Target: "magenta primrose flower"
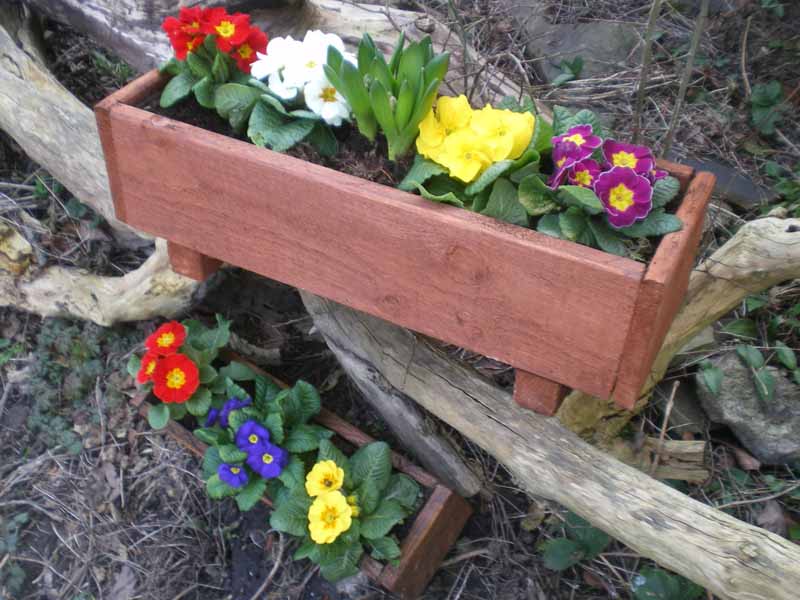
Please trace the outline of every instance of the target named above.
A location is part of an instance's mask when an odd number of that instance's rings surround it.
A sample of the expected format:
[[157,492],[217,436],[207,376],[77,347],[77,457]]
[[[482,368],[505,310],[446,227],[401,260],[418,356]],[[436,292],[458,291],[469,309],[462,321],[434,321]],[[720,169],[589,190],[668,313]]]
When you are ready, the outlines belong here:
[[606,211],[609,223],[616,228],[623,228],[631,225],[637,220],[644,219],[649,213],[652,207],[652,185],[646,177],[638,174],[630,167],[615,167],[599,175],[594,187],[595,192],[602,202]]
[[654,183],[659,180],[669,176],[669,172],[661,169],[654,168],[649,172],[648,177],[652,183]]
[[567,174],[567,178],[570,185],[575,185],[591,189],[593,189],[594,184],[601,171],[600,165],[594,160],[590,159],[585,159],[574,164],[569,170]]
[[625,167],[633,169],[637,174],[648,175],[654,168],[654,158],[649,148],[620,142],[608,138],[603,144],[602,149],[604,157],[611,167]]
[[565,133],[560,136],[557,136],[551,139],[553,145],[563,142],[569,142],[573,143],[579,147],[584,157],[590,156],[592,152],[601,146],[603,140],[598,136],[594,135],[592,126],[588,124],[583,124],[571,128]]
[[552,157],[554,164],[556,170],[548,182],[549,187],[553,189],[557,188],[561,183],[568,170],[577,162],[585,158],[586,156],[579,146],[572,142],[567,141],[563,141],[558,143],[554,144]]

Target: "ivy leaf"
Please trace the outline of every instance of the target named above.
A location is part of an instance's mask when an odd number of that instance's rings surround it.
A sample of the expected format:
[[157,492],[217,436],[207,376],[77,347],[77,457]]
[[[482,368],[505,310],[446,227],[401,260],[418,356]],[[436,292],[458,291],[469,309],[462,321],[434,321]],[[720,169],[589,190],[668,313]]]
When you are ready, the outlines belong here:
[[670,175],[655,182],[653,189],[653,193],[652,198],[653,208],[661,208],[665,206],[677,196],[680,190],[680,182],[675,178]]
[[245,512],[251,510],[263,496],[266,489],[266,480],[259,477],[251,477],[250,481],[241,491],[236,494],[235,499],[238,507],[240,511]]
[[170,414],[168,406],[163,403],[159,403],[150,406],[148,409],[147,418],[149,425],[154,429],[162,429],[168,424]]
[[696,376],[698,382],[713,395],[716,396],[720,393],[722,381],[724,376],[723,371],[708,360],[705,360],[700,363],[700,367]]
[[427,180],[436,175],[442,174],[446,174],[447,170],[442,166],[417,154],[411,167],[404,178],[398,186],[399,190],[410,191],[416,190],[418,185],[424,184]]
[[545,567],[552,570],[558,571],[562,571],[578,563],[583,559],[584,555],[583,549],[579,543],[573,540],[566,538],[556,538],[544,542],[541,546]]
[[765,361],[761,352],[756,348],[750,345],[740,345],[742,344],[736,346],[736,352],[752,369],[759,369],[765,365]]
[[[361,535],[365,538],[371,540],[386,536],[396,524],[403,520],[407,515],[406,511],[400,503],[394,500],[384,500],[380,504],[371,514],[364,517],[361,521]],[[362,501],[360,495],[358,500]]]
[[547,214],[540,218],[537,224],[537,231],[555,238],[565,239],[565,237],[561,230],[559,215],[557,214]]
[[798,364],[795,352],[784,343],[780,341],[776,341],[776,353],[780,362],[788,369],[791,371],[797,369]]
[[592,215],[600,214],[604,212],[603,204],[594,192],[590,189],[579,186],[563,185],[557,189],[557,200],[568,207],[577,207]]
[[524,226],[528,226],[528,215],[526,210],[519,201],[516,187],[509,180],[501,178],[496,180],[494,184],[486,207],[480,214],[517,225]]
[[518,199],[527,212],[531,216],[540,216],[557,210],[558,206],[554,200],[554,194],[537,175],[533,174],[521,180],[519,184],[518,195]]
[[167,84],[162,92],[160,99],[160,106],[163,108],[169,108],[190,95],[193,87],[197,81],[194,75],[187,69],[174,76]]
[[571,241],[575,241],[579,239],[588,225],[588,218],[584,211],[580,208],[573,206],[558,215],[560,229],[564,237]]
[[635,223],[628,227],[620,228],[619,231],[628,236],[633,238],[662,236],[672,232],[679,231],[683,225],[682,221],[674,215],[666,213],[661,209],[653,210],[644,220]]
[[589,219],[589,226],[600,249],[606,252],[620,256],[627,256],[627,249],[621,236],[618,232],[607,224],[605,218],[597,218]]

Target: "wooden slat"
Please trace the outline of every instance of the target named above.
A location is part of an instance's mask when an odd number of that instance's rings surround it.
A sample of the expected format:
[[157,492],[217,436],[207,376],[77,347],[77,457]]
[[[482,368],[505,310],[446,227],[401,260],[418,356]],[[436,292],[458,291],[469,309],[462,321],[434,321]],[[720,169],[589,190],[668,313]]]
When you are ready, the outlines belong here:
[[694,170],[692,167],[669,161],[662,159],[656,159],[656,167],[663,170],[669,171],[672,176],[679,180],[681,187],[681,191],[683,194],[687,190],[688,186],[694,175]]
[[448,206],[437,205],[427,200],[123,105],[111,108],[115,158],[124,186],[115,196],[124,206],[125,220],[131,225],[204,254],[337,301],[423,333],[485,354],[546,378],[603,397],[610,396],[643,269],[643,265]]
[[185,247],[172,241],[168,241],[168,254],[172,268],[175,272],[199,281],[205,280],[221,267],[222,262],[191,249]]
[[548,416],[554,415],[569,390],[561,384],[538,376],[520,369],[515,369],[514,400],[520,406]]
[[649,375],[654,359],[683,300],[703,228],[704,219],[715,183],[715,175],[702,171],[692,179],[677,214],[684,224],[682,229],[663,238],[644,278],[634,314],[623,357],[623,364],[613,394],[615,402],[625,408],[633,408]]

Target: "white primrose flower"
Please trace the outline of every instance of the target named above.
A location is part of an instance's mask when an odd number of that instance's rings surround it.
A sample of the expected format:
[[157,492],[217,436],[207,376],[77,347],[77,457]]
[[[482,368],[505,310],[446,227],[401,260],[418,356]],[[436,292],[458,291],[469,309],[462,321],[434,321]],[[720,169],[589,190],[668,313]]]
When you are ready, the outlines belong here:
[[328,124],[334,126],[340,126],[343,120],[349,120],[350,108],[347,102],[335,88],[330,83],[324,75],[306,83],[304,90],[305,101],[308,108],[323,119]]
[[255,78],[262,80],[268,78],[268,87],[279,97],[284,100],[293,100],[303,86],[287,85],[283,78],[282,73],[286,68],[302,51],[303,43],[289,36],[283,37],[272,38],[267,45],[266,54],[257,53],[257,59],[251,66],[251,75]]
[[291,61],[283,71],[283,79],[287,85],[300,88],[312,81],[324,76],[323,66],[327,61],[328,48],[332,46],[344,54],[344,44],[340,37],[334,34],[327,34],[317,30],[309,30],[304,37],[300,51],[295,53]]

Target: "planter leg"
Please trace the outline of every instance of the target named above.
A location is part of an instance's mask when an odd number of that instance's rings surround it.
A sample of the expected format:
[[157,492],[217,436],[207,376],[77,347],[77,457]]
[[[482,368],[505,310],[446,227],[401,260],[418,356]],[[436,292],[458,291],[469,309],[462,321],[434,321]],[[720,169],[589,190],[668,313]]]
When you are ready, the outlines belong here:
[[174,271],[180,274],[199,281],[205,280],[221,267],[222,262],[191,249],[168,240],[168,252],[171,265]]
[[520,406],[551,417],[556,412],[569,389],[558,383],[517,368],[515,374],[514,401]]

